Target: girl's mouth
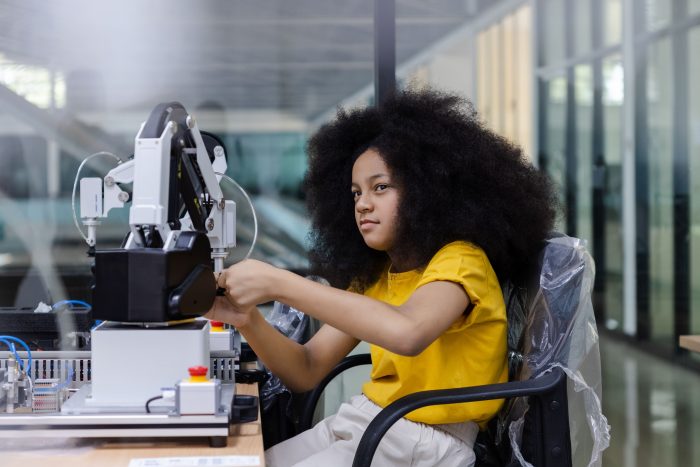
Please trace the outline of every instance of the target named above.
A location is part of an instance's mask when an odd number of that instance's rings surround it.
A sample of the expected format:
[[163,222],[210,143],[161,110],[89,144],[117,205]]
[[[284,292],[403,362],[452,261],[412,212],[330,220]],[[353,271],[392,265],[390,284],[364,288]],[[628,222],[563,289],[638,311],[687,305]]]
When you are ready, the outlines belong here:
[[380,222],[371,220],[364,219],[360,221],[360,230],[364,231],[369,230],[374,226],[380,224],[378,223]]

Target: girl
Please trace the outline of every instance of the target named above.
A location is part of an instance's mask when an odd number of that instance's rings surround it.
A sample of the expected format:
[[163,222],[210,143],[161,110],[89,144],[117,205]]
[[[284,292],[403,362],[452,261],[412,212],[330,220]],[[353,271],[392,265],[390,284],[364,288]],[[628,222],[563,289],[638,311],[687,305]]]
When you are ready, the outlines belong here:
[[[227,296],[218,298],[207,317],[232,323],[245,337],[264,364],[294,392],[309,391],[362,340],[370,343],[372,362],[371,379],[363,387],[363,394],[342,405],[338,412],[307,431],[266,451],[267,465],[324,466],[350,465],[364,429],[379,410],[402,396],[418,391],[497,383],[507,381],[505,305],[498,281],[517,280],[527,274],[555,217],[553,192],[547,178],[525,161],[520,150],[483,127],[468,104],[454,96],[427,90],[400,92],[380,106],[350,111],[339,110],[336,121],[322,127],[309,141],[309,167],[305,182],[309,212],[312,218],[311,265],[335,287],[327,287],[255,260],[244,261],[227,269],[217,280]],[[497,413],[503,401],[486,401],[477,403],[427,407],[412,412],[392,427],[379,446],[372,465],[473,465],[473,445],[478,429]],[[285,338],[267,323],[255,306],[275,299],[301,310],[326,323],[305,346]]]

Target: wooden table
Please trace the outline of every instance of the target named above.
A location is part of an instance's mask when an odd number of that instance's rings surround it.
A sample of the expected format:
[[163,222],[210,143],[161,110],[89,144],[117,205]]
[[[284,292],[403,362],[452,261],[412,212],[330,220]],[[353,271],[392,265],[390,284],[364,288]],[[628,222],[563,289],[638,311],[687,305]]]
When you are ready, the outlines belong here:
[[[36,466],[59,467],[87,466],[112,467],[128,467],[132,459],[147,458],[183,458],[197,456],[203,457],[218,456],[257,456],[261,467],[265,466],[260,415],[257,421],[233,426],[226,448],[209,448],[208,438],[187,438],[109,439],[73,439],[75,446],[50,448],[41,448],[41,443],[37,442],[37,450],[26,449],[27,442],[22,442],[23,449],[19,451],[0,449],[0,467],[32,467]],[[236,384],[237,394],[258,395],[257,384]],[[231,464],[216,464],[224,467]],[[239,465],[256,465],[254,464],[235,464]]]
[[679,337],[679,343],[680,347],[696,352],[700,352],[700,335],[683,335]]

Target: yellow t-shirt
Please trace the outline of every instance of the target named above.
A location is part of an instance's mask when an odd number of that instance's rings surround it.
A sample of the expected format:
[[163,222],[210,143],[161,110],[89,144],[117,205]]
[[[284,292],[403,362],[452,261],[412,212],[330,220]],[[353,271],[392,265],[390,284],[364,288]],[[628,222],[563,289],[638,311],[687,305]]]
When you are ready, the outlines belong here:
[[[460,284],[466,292],[472,304],[470,313],[457,319],[445,332],[417,356],[400,356],[375,345],[370,345],[372,361],[371,380],[364,384],[363,393],[381,408],[404,396],[419,391],[452,388],[506,382],[508,377],[507,354],[507,324],[503,295],[495,273],[483,250],[472,244],[460,241],[448,244],[439,250],[425,268],[401,273],[384,272],[381,278],[364,294],[394,306],[400,306],[421,286],[434,281],[448,281]],[[413,421],[434,424],[456,423],[471,420],[482,426],[497,413],[504,402],[500,400],[424,407],[410,413],[405,417]]]

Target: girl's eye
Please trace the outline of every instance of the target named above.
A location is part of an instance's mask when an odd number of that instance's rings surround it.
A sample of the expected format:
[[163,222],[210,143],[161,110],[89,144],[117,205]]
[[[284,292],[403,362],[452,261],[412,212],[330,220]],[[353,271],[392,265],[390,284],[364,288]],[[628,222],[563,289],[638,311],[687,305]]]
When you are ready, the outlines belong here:
[[375,188],[376,191],[382,191],[388,188],[390,186],[387,184],[377,184]]
[[352,192],[352,197],[353,199],[357,199],[360,195],[360,192],[358,191],[352,191],[351,194]]

